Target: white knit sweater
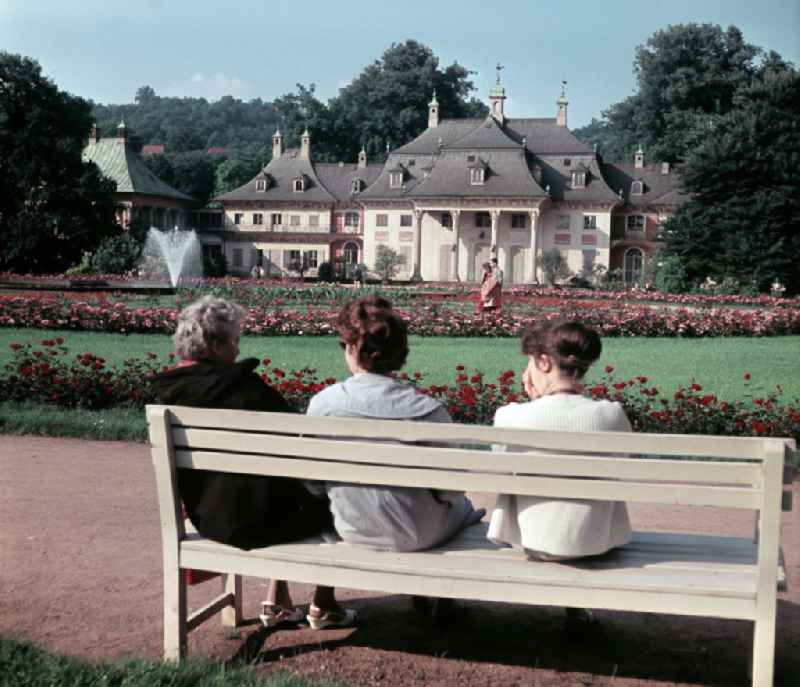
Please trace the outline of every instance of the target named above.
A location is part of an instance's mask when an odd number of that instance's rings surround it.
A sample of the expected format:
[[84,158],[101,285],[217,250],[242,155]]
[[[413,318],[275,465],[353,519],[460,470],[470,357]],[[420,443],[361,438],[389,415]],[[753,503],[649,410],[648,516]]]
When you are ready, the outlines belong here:
[[[585,500],[558,500],[527,496],[499,495],[492,516],[487,537],[495,543],[521,547],[535,554],[567,558],[597,555],[629,542],[631,530],[626,505],[621,502]],[[576,394],[555,394],[522,404],[513,403],[497,410],[494,421],[494,426],[503,427],[563,431],[632,431],[621,405],[607,401],[595,401]]]

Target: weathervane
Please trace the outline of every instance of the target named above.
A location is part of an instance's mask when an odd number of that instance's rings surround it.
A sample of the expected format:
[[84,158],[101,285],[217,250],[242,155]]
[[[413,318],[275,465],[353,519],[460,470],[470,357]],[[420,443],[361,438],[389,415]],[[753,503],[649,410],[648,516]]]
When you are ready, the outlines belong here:
[[505,67],[498,62],[497,61],[496,68],[496,73],[497,71],[496,80],[496,84],[500,86],[501,80],[501,78],[500,74],[501,70],[505,69]]
[[564,98],[565,96],[565,89],[568,81],[562,80],[561,93],[561,97]]

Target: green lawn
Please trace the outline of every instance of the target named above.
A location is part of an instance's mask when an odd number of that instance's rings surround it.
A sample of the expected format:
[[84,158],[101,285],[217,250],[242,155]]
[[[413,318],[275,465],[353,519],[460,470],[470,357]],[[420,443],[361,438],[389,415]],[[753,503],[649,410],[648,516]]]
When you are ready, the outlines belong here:
[[[767,338],[657,339],[633,338],[605,338],[603,355],[588,380],[596,380],[605,365],[616,367],[615,376],[626,379],[635,375],[645,375],[663,391],[671,391],[695,378],[709,392],[729,400],[767,391],[780,383],[788,399],[800,398],[800,336]],[[429,338],[411,337],[411,351],[406,370],[423,372],[426,383],[442,383],[453,380],[455,364],[463,364],[470,371],[480,368],[488,377],[496,377],[506,369],[521,370],[524,364],[517,339],[495,339]],[[113,362],[129,357],[142,357],[149,351],[165,356],[171,349],[170,337],[158,335],[130,335],[21,329],[0,329],[0,364],[11,358],[11,341],[34,342],[63,335],[71,353],[93,352]],[[315,368],[321,376],[343,377],[346,373],[341,351],[333,337],[244,337],[241,346],[242,356],[269,357],[275,365],[289,370],[307,366]],[[742,381],[743,372],[751,372],[752,380],[749,389]]]

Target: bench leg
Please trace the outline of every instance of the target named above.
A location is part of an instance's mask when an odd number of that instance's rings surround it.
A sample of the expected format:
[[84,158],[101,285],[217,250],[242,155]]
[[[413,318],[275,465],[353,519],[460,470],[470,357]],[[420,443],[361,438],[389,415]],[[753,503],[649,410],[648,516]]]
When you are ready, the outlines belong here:
[[221,612],[222,623],[223,627],[238,627],[242,621],[242,578],[240,575],[228,574],[222,574],[223,593],[233,594],[234,600],[232,606],[226,606]]
[[760,618],[755,622],[752,667],[752,687],[773,687],[773,680],[775,649],[775,601],[773,596],[771,618]]
[[165,565],[164,574],[164,660],[180,661],[186,656],[187,638],[187,588],[184,574],[180,568],[168,569]]

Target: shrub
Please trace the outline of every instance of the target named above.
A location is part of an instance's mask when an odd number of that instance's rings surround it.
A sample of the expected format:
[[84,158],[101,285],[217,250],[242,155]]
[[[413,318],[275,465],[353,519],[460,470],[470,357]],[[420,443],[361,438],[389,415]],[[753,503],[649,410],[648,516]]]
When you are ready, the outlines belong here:
[[134,270],[140,261],[142,245],[127,233],[105,239],[97,248],[91,258],[91,271],[95,274],[123,274]]
[[541,260],[541,267],[544,273],[546,284],[553,285],[558,281],[568,278],[572,274],[561,251],[555,247],[543,253]]
[[657,267],[655,275],[655,284],[657,289],[663,292],[680,294],[688,292],[691,288],[691,284],[689,281],[684,268],[679,257],[675,255],[669,255],[662,258],[657,257],[654,261]]
[[379,245],[376,251],[375,270],[385,284],[391,281],[400,267],[406,265],[406,260],[405,256],[400,254],[396,251],[384,245]]
[[318,281],[323,282],[334,282],[334,277],[333,268],[330,262],[326,261],[320,263],[318,267]]

